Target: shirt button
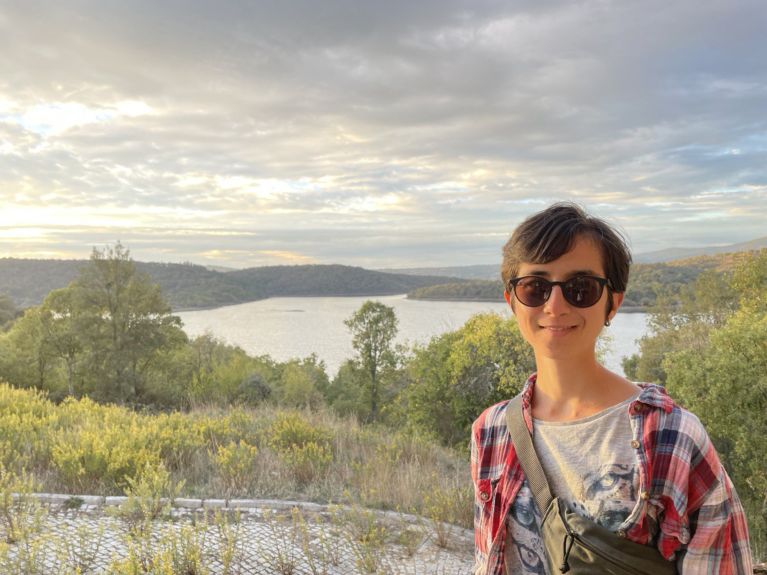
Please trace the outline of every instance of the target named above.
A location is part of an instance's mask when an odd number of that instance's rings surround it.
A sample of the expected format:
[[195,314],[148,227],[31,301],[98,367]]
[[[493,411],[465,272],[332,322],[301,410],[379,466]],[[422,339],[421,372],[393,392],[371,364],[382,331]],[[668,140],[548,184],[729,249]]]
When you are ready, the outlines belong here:
[[485,502],[489,500],[490,497],[488,493],[486,492],[481,492],[480,495],[480,499]]
[[649,492],[647,491],[642,491],[640,494],[641,499],[644,500],[648,500],[650,496]]
[[635,403],[633,407],[633,410],[638,413],[643,411],[644,409],[644,405],[640,403]]
[[626,533],[625,530],[618,530],[617,533],[618,536],[622,538],[624,538],[626,537]]
[[641,445],[639,441],[635,439],[631,441],[631,447],[635,449],[638,449],[640,446]]

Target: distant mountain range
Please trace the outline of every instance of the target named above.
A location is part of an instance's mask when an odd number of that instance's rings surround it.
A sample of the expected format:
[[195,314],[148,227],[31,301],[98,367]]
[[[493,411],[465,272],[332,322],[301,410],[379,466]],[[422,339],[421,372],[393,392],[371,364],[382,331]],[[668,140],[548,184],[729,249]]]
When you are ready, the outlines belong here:
[[[445,277],[387,273],[340,265],[271,266],[224,272],[215,271],[200,265],[136,262],[137,269],[148,274],[153,281],[158,284],[174,310],[216,307],[281,296],[368,296],[402,294],[418,288],[445,283]],[[45,260],[2,258],[0,262],[0,292],[11,297],[17,307],[22,308],[40,304],[49,292],[66,286],[77,277],[81,268],[87,264],[87,260]],[[461,278],[449,278],[454,282],[462,282]]]
[[469,280],[488,280],[500,278],[500,261],[496,264],[483,264],[464,266],[440,267],[395,268],[379,269],[380,272],[410,275],[421,275],[462,278]]
[[634,261],[638,263],[660,263],[700,256],[759,250],[767,247],[767,236],[749,241],[721,246],[708,246],[696,248],[671,248],[650,252],[641,253],[634,256]]
[[[270,266],[228,271],[221,271],[189,263],[180,264],[136,262],[137,267],[159,285],[174,310],[216,307],[281,296],[372,296],[408,293],[410,297],[428,299],[499,300],[502,293],[499,264],[401,269],[373,270],[341,265]],[[634,307],[643,308],[652,303],[655,295],[639,292],[646,274],[662,282],[691,282],[702,270],[727,264],[718,254],[767,249],[767,237],[743,243],[699,248],[671,248],[635,256],[636,265],[632,271],[632,284],[627,295]],[[1,258],[0,263],[0,294],[9,295],[17,307],[22,308],[40,304],[50,291],[66,286],[75,279],[87,260],[44,260]]]

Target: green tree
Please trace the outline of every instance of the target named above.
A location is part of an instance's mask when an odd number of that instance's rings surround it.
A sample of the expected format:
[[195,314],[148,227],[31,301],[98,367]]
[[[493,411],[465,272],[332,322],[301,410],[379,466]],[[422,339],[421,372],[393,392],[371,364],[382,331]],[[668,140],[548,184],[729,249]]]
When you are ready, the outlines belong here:
[[88,351],[86,370],[89,376],[85,385],[97,398],[122,402],[141,401],[146,373],[160,352],[166,348],[176,346],[187,340],[180,326],[179,318],[172,315],[170,307],[161,294],[159,286],[151,282],[148,275],[138,272],[128,250],[118,243],[102,250],[94,249],[88,265],[82,269],[80,275],[69,287],[73,290],[74,308],[79,332],[84,346]]
[[18,314],[18,311],[13,301],[6,294],[0,294],[0,329],[4,329],[15,319]]
[[75,291],[69,287],[50,292],[39,309],[39,314],[42,336],[42,344],[48,352],[63,361],[66,371],[67,395],[72,396],[79,395],[80,387],[78,380],[78,369],[84,357],[85,347],[78,323],[79,313],[77,300]]
[[40,307],[33,307],[25,310],[22,316],[15,321],[10,331],[0,336],[0,377],[18,387],[35,388],[42,390],[53,391],[57,396],[59,375],[57,368],[57,359],[55,353],[46,342],[42,318],[42,311]]
[[517,394],[528,377],[535,369],[533,351],[522,336],[515,321],[492,314],[479,314],[474,316],[460,329],[434,338],[426,345],[417,347],[407,366],[409,384],[398,397],[398,412],[405,423],[423,432],[432,434],[448,445],[467,445],[471,423],[487,406]]
[[686,285],[673,285],[667,288],[659,288],[655,305],[651,308],[648,322],[650,334],[639,339],[639,353],[623,360],[623,368],[627,377],[634,380],[665,384],[667,377],[663,359],[672,352],[684,349],[695,349],[699,352],[704,348],[712,331],[723,324],[738,306],[739,294],[731,288],[731,275],[708,269],[699,274],[694,282]]
[[747,512],[754,551],[757,557],[767,554],[767,471],[763,463],[767,458],[767,352],[767,250],[742,255],[731,274],[702,273],[695,284],[681,290],[676,306],[660,298],[652,319],[653,333],[641,341],[640,353],[623,364],[629,377],[647,381],[657,381],[665,385],[677,402],[694,412],[703,422],[733,481]]
[[282,367],[279,383],[275,388],[272,395],[280,405],[291,407],[308,407],[317,408],[325,402],[321,390],[328,378],[323,369],[310,358],[308,361],[294,360],[289,361]]
[[344,322],[352,334],[352,344],[357,354],[355,360],[364,375],[364,385],[367,389],[370,402],[370,408],[369,417],[370,421],[377,421],[379,414],[382,379],[386,372],[395,369],[397,365],[397,354],[393,342],[397,332],[398,321],[393,308],[376,301],[366,301],[353,315]]

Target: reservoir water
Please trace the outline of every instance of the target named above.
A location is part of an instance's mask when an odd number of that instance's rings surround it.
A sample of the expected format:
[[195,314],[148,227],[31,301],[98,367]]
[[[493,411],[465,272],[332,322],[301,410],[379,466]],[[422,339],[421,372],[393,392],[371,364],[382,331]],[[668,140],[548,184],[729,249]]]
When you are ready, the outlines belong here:
[[[484,312],[492,312],[508,318],[513,316],[505,303],[481,302],[454,302],[411,300],[402,295],[372,297],[310,297],[276,298],[206,310],[180,312],[176,314],[182,319],[186,333],[193,337],[208,332],[230,344],[239,346],[251,355],[268,355],[279,361],[315,354],[325,362],[328,374],[332,377],[343,362],[354,355],[349,331],[343,322],[367,300],[374,299],[394,308],[399,322],[398,343],[426,343],[433,336],[458,329],[473,315]],[[602,346],[605,350],[605,365],[621,374],[621,358],[636,352],[636,340],[647,332],[646,313],[618,313],[610,327],[604,329]]]

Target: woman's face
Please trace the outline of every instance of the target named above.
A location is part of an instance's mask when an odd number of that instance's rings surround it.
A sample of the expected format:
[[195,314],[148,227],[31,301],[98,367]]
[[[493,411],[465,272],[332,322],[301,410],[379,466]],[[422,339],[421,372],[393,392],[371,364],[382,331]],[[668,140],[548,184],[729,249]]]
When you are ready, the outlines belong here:
[[[595,352],[596,341],[607,317],[608,298],[613,297],[611,318],[623,300],[623,293],[612,293],[605,287],[599,301],[591,307],[585,308],[575,307],[566,301],[559,286],[554,286],[548,300],[541,306],[529,307],[516,300],[513,294],[506,294],[507,301],[511,304],[522,334],[534,349],[537,358],[563,359],[578,358],[593,359]],[[551,281],[564,281],[579,275],[605,277],[601,250],[589,236],[580,236],[575,239],[572,249],[553,261],[545,264],[521,263],[517,276],[538,276]]]

